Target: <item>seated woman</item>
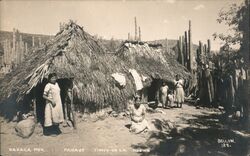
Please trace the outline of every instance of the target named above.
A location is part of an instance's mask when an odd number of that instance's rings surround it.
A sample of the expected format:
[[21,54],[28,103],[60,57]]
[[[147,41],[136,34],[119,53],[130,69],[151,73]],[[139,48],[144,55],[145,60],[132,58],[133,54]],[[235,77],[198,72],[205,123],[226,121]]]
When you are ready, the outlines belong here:
[[142,132],[147,129],[149,129],[148,123],[146,119],[145,118],[146,113],[146,109],[144,105],[143,104],[139,102],[139,98],[141,97],[137,96],[136,95],[134,105],[132,105],[130,109],[131,123],[130,132],[136,133],[137,134]]

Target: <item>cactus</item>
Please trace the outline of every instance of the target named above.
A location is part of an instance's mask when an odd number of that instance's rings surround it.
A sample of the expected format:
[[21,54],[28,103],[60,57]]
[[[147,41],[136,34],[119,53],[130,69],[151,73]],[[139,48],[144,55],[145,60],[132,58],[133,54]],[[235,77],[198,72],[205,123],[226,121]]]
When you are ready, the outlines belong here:
[[11,41],[10,40],[6,40],[6,49],[7,47],[6,56],[6,64],[10,65],[12,60],[10,59],[12,59],[12,55],[16,53],[13,53],[13,49],[11,47]]
[[20,33],[19,40],[19,45],[18,49],[20,50],[16,51],[19,53],[20,60],[19,64],[20,63],[23,61],[24,47],[24,43],[22,39],[22,35]]
[[4,42],[4,63],[8,62],[7,61],[7,38]]
[[209,38],[207,41],[207,50],[208,56],[210,59],[211,55],[211,43]]
[[37,38],[39,39],[39,48],[42,44],[41,37]]
[[189,61],[188,48],[188,43],[187,32],[186,30],[184,34],[185,36],[185,40],[184,45],[185,43],[185,49],[186,61],[188,62]]
[[141,41],[141,30],[139,25],[139,41]]
[[189,57],[188,64],[188,68],[191,72],[193,69],[193,50],[192,39],[191,26],[191,22],[189,19],[189,26],[188,37],[189,35],[188,40],[188,48],[189,46],[188,51],[188,56],[189,54],[188,59]]
[[187,58],[185,44],[185,38],[186,37],[182,36],[182,46],[183,54],[184,62],[184,66],[187,67]]
[[200,62],[200,56],[199,47],[196,51],[197,60],[196,58],[197,64],[201,63]]
[[35,40],[33,35],[32,38],[32,47],[36,46],[35,45],[35,41],[33,40]]
[[16,30],[17,29],[13,28],[13,52],[16,51]]
[[204,56],[203,49],[203,45],[201,41],[199,41],[199,50],[201,63],[204,63]]
[[184,59],[183,55],[182,42],[181,37],[180,35],[178,42],[178,60],[180,64],[184,65]]
[[135,33],[134,40],[137,40],[137,22],[136,17],[134,17],[135,27]]
[[171,52],[169,50],[168,42],[168,39],[166,37],[166,49],[167,53]]
[[25,43],[25,54],[29,53],[28,52],[28,46],[26,42]]
[[203,50],[205,54],[206,58],[207,56],[207,45],[205,43],[203,46]]

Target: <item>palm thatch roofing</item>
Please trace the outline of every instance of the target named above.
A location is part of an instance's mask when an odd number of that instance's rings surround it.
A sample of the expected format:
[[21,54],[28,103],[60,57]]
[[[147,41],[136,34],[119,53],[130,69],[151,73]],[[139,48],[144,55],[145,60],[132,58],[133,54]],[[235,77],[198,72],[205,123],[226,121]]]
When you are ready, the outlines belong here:
[[104,47],[92,36],[83,30],[83,28],[73,22],[69,22],[61,31],[57,33],[55,37],[47,41],[43,46],[32,53],[12,72],[8,74],[1,80],[0,87],[0,101],[5,101],[14,95],[17,95],[17,101],[22,101],[23,97],[28,94],[51,73],[57,73],[58,77],[62,79],[74,77],[74,82],[79,91],[78,97],[82,103],[94,105],[96,109],[101,109],[109,105],[116,106],[120,109],[125,108],[126,102],[135,92],[133,81],[130,76],[124,89],[116,86],[112,77],[111,74],[116,72],[129,74],[129,68],[134,68],[139,71],[140,74],[154,78],[173,79],[176,73],[178,73],[187,78],[189,74],[185,70],[174,58],[165,58],[161,49],[151,47],[146,44],[138,45],[140,44],[123,43],[116,54],[107,53]]
[[16,68],[17,69],[5,76],[0,85],[0,99],[3,100],[14,94],[18,95],[20,101],[24,95],[29,93],[32,89],[51,73],[56,72],[59,78],[74,78],[74,82],[78,88],[80,97],[83,103],[92,103],[100,107],[106,107],[103,105],[108,104],[121,103],[129,97],[133,91],[133,85],[129,81],[124,89],[120,89],[115,86],[112,79],[111,74],[117,72],[125,72],[126,67],[119,58],[111,55],[106,55],[104,49],[93,36],[84,31],[83,28],[72,22],[70,22],[52,39],[46,42],[43,47],[30,54],[25,61]]
[[152,78],[157,79],[161,79],[171,81],[175,79],[175,74],[179,74],[185,79],[189,79],[190,75],[187,69],[176,61],[175,57],[170,54],[166,53],[165,52],[161,45],[157,44],[158,45],[150,44],[149,44],[145,42],[125,41],[117,51],[116,55],[128,64],[130,65],[138,71]]

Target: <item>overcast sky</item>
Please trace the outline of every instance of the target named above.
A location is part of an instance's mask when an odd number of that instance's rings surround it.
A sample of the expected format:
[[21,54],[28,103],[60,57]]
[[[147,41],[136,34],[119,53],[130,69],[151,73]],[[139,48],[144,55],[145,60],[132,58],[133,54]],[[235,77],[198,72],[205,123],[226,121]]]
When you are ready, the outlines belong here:
[[[198,44],[199,39],[204,42],[208,39],[213,40],[212,34],[215,32],[226,32],[228,27],[217,23],[218,13],[222,8],[228,8],[233,3],[241,3],[243,0],[167,0],[145,1],[125,0],[115,1],[101,0],[97,1],[65,0],[48,0],[44,1],[40,0],[20,0],[16,1],[12,0],[6,1],[4,0],[0,1],[0,30],[10,31],[14,28],[18,28],[21,32],[30,33],[49,34],[49,35],[58,33],[59,27],[59,22],[66,22],[70,19],[76,20],[79,25],[83,26],[86,31],[93,35],[101,36],[107,39],[113,38],[120,39],[127,39],[128,33],[134,36],[134,18],[136,15],[138,24],[141,28],[142,36],[143,41],[169,38],[167,39],[176,39],[188,29],[188,20],[192,20],[192,29],[193,43]],[[218,50],[220,45],[220,41],[212,41],[212,50]]]

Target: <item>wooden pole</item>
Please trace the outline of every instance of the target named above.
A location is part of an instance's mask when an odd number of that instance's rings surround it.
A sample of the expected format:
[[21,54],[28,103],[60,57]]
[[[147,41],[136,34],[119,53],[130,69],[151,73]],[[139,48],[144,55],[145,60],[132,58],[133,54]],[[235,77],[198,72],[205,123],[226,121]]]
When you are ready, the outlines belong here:
[[73,101],[74,94],[73,93],[73,89],[72,87],[71,94],[71,102],[70,106],[72,115],[72,118],[73,122],[72,120],[74,129],[77,129],[77,126],[75,113],[74,110],[75,112]]
[[32,99],[33,106],[33,110],[35,122],[37,122],[37,108],[36,99]]
[[[69,119],[71,117],[67,115],[69,114],[68,110],[69,112],[68,107],[68,103],[66,99],[64,102],[64,118],[66,121],[66,123]],[[66,94],[68,94],[67,92]]]

